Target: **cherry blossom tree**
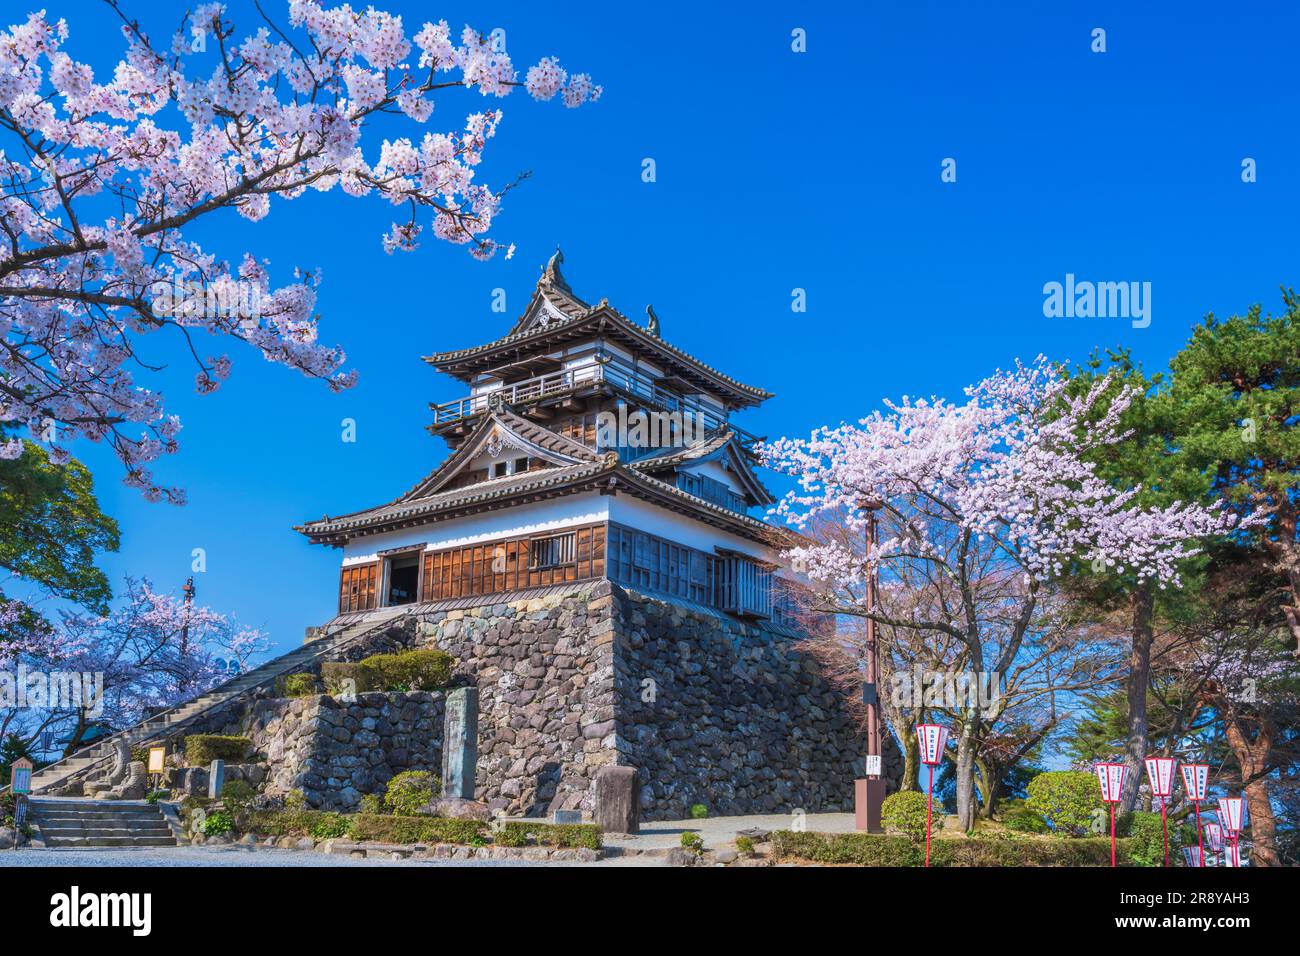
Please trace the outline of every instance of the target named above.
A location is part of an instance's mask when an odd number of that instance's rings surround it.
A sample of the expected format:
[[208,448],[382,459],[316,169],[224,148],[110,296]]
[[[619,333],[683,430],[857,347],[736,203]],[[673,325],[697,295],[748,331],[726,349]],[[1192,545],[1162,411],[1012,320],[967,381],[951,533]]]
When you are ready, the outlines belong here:
[[[126,55],[104,78],[68,53],[69,25],[35,12],[0,37],[0,423],[25,423],[59,463],[76,437],[109,442],[126,470],[126,481],[154,500],[184,501],[183,491],[157,485],[148,464],[176,450],[181,423],[140,379],[157,366],[141,341],[150,333],[172,332],[195,365],[198,392],[213,392],[231,372],[227,354],[206,354],[209,339],[234,339],[337,390],[353,384],[341,349],[318,342],[315,276],[295,270],[294,281],[274,286],[267,261],[248,251],[234,264],[195,242],[186,227],[226,209],[256,223],[271,214],[272,199],[293,200],[311,191],[380,198],[394,207],[396,220],[382,242],[387,252],[415,249],[424,230],[487,259],[501,247],[487,235],[506,192],[477,181],[477,167],[502,118],[498,107],[472,112],[459,129],[372,141],[374,123],[427,125],[437,101],[455,87],[494,101],[523,86],[536,100],[560,99],[572,108],[600,97],[587,74],[568,74],[554,57],[543,57],[520,79],[499,30],[486,37],[467,27],[456,36],[445,21],[427,22],[409,37],[401,18],[373,8],[325,7],[317,0],[289,0],[287,24],[265,15],[256,32],[239,36],[220,3],[201,3],[161,45],[109,0],[123,21]],[[0,457],[22,455],[22,441],[0,441]]]
[[171,708],[211,688],[229,676],[216,662],[217,656],[238,647],[246,658],[263,652],[268,645],[265,635],[212,609],[157,590],[147,580],[127,579],[123,603],[105,615],[67,611],[56,625],[10,649],[9,664],[20,661],[32,669],[102,675],[103,697],[92,706],[74,706],[0,715],[0,729],[34,728],[56,725],[70,727],[69,752],[77,747],[93,720],[118,729],[134,724],[152,711]]
[[[1199,539],[1231,530],[1238,519],[1229,512],[1180,502],[1162,508],[1137,505],[1138,488],[1120,490],[1097,475],[1088,453],[1125,437],[1117,423],[1134,396],[1104,380],[1081,394],[1069,394],[1059,369],[1041,357],[1033,363],[998,372],[967,390],[965,402],[905,398],[853,425],[822,427],[808,439],[781,439],[759,449],[766,465],[797,479],[797,485],[773,511],[799,529],[820,516],[831,515],[861,533],[868,508],[878,509],[894,531],[866,555],[834,542],[817,542],[790,550],[789,557],[819,587],[830,592],[864,582],[869,568],[877,568],[883,594],[906,568],[924,568],[937,599],[917,604],[925,613],[906,619],[893,618],[882,601],[875,606],[843,605],[840,610],[964,645],[964,666],[975,673],[1005,673],[1019,659],[1046,587],[1081,565],[1122,568],[1161,587],[1179,584],[1179,564],[1198,551]],[[975,762],[984,719],[977,705],[957,709],[957,813],[964,829],[975,825]],[[997,592],[987,601],[977,596],[976,585],[982,580],[996,583]]]

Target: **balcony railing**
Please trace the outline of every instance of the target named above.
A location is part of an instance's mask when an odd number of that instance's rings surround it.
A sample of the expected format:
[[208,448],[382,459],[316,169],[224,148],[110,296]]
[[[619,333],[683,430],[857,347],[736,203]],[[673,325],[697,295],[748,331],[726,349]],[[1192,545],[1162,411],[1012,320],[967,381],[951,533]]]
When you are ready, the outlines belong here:
[[601,384],[610,386],[618,393],[661,411],[689,414],[708,435],[725,428],[734,431],[743,447],[750,448],[759,438],[731,423],[727,417],[692,399],[680,396],[659,386],[655,379],[616,357],[604,356],[577,366],[504,385],[499,388],[433,406],[435,427],[455,423],[487,411],[495,399],[512,406],[541,400]]

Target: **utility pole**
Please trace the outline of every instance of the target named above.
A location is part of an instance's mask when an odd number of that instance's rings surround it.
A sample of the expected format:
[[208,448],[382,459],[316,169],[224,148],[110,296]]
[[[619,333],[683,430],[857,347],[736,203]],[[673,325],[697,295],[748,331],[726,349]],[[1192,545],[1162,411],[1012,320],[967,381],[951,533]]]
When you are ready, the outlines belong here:
[[[881,810],[885,794],[885,786],[882,774],[883,755],[882,744],[882,724],[879,693],[879,653],[875,620],[870,615],[866,619],[866,654],[863,690],[863,702],[867,710],[867,734],[864,778],[855,781],[855,826],[857,830],[877,833],[882,831]],[[868,615],[875,614],[877,597],[877,571],[874,555],[877,533],[877,512],[883,503],[875,499],[864,499],[858,504],[866,514],[865,540],[868,564],[865,588],[865,599]]]

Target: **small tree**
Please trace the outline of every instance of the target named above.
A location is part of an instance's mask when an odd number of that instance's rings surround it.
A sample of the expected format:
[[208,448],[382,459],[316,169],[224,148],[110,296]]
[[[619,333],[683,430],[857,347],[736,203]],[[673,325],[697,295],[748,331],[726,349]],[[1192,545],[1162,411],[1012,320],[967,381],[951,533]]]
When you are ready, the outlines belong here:
[[1049,771],[1038,775],[1028,784],[1025,808],[1044,817],[1058,834],[1081,836],[1088,834],[1096,813],[1102,808],[1100,786],[1094,774],[1086,771]]

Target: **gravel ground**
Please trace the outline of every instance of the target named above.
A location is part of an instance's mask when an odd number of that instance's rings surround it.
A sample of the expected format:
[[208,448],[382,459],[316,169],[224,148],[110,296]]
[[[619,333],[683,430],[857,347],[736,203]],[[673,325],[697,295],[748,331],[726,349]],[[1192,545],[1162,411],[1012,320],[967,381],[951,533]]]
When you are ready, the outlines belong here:
[[515,860],[388,860],[346,857],[313,852],[259,848],[255,850],[232,847],[182,847],[173,848],[103,849],[27,849],[0,851],[0,868],[61,867],[236,867],[462,867],[599,866],[660,865],[659,859],[612,858],[589,864],[561,862],[541,864]]

